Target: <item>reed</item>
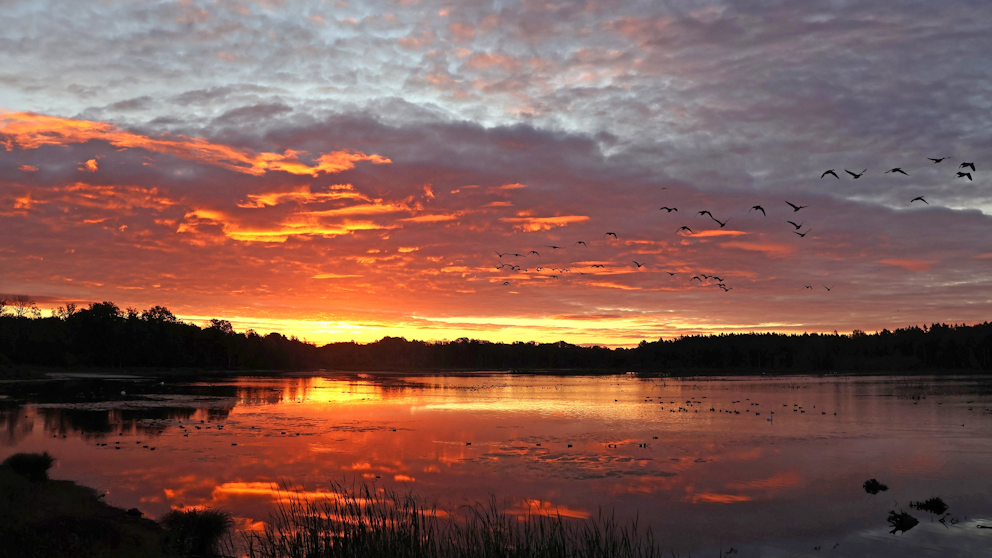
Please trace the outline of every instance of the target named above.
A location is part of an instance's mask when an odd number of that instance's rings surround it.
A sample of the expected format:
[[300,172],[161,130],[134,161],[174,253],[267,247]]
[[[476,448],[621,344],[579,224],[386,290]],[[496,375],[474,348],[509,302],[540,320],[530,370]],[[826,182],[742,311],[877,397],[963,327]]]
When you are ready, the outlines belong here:
[[664,555],[650,529],[641,531],[636,520],[622,523],[613,516],[601,513],[592,520],[568,520],[557,514],[529,513],[522,517],[509,513],[492,498],[488,503],[464,506],[453,513],[446,512],[410,493],[401,493],[364,484],[350,487],[336,484],[331,495],[318,499],[308,499],[287,490],[282,494],[281,503],[272,514],[263,531],[244,533],[246,553],[251,558],[376,558],[387,556],[398,558],[653,558]]

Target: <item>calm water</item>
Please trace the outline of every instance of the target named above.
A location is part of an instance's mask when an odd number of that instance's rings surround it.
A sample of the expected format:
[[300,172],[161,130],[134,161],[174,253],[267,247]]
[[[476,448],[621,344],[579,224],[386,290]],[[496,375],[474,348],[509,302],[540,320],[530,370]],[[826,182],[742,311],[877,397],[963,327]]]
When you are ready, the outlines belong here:
[[[203,505],[231,510],[242,528],[256,528],[267,518],[281,482],[315,494],[327,490],[330,480],[350,482],[358,479],[415,492],[451,508],[495,494],[513,510],[546,509],[582,519],[603,509],[648,525],[676,554],[713,557],[734,548],[739,556],[992,556],[992,523],[992,378],[849,377],[713,378],[694,380],[648,380],[628,376],[566,377],[493,374],[452,377],[337,375],[285,378],[246,377],[214,383],[162,384],[145,380],[68,378],[57,382],[0,384],[1,458],[18,451],[48,451],[60,459],[52,477],[75,480],[107,493],[108,502],[158,517],[174,506]],[[888,510],[907,511],[921,522],[907,533],[889,534]],[[936,496],[949,505],[949,515],[937,516],[910,508],[909,503]],[[861,487],[868,478],[876,478],[891,488],[873,497]]]

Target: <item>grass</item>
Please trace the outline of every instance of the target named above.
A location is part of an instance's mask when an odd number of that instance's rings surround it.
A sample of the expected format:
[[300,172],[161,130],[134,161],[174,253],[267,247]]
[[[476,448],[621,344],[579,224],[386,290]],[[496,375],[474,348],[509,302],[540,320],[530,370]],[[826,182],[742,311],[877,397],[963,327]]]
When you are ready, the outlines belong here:
[[247,556],[251,558],[375,558],[387,556],[398,558],[651,558],[664,555],[650,530],[639,531],[637,520],[621,524],[611,515],[599,514],[596,518],[582,521],[567,520],[557,514],[549,515],[530,513],[521,518],[507,512],[493,499],[489,503],[466,506],[454,513],[445,512],[409,493],[403,494],[366,485],[347,487],[337,483],[327,498],[309,499],[288,491],[262,531],[244,533]]
[[910,502],[909,506],[912,508],[930,513],[936,515],[940,515],[946,512],[950,508],[940,497],[933,497],[920,502]]
[[902,511],[897,514],[895,511],[890,511],[889,516],[887,520],[893,528],[889,533],[894,534],[899,531],[906,532],[916,526],[919,522],[916,518]]
[[48,480],[48,471],[54,463],[54,459],[46,452],[42,454],[18,453],[10,456],[2,462],[2,466],[8,467],[14,472],[22,476],[31,482],[43,482]]
[[174,510],[165,515],[159,522],[168,530],[164,541],[167,547],[182,556],[191,556],[206,557],[219,555],[226,537],[233,527],[231,515],[224,511],[208,509],[189,509],[187,510]]

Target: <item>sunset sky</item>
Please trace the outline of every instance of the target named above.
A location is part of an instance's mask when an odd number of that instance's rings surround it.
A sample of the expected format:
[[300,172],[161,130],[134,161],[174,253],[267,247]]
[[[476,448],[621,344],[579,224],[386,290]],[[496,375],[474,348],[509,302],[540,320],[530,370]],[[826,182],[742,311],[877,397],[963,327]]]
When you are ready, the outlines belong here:
[[[83,0],[75,2],[0,0],[0,292],[31,295],[43,309],[105,300],[140,309],[162,304],[188,322],[227,317],[238,330],[278,331],[317,342],[375,340],[387,335],[429,340],[460,338],[626,345],[684,334],[744,331],[868,331],[941,321],[975,323],[992,317],[992,4],[986,1],[503,2],[222,0]],[[691,277],[703,274],[720,276],[730,291]],[[972,180],[956,177],[961,162],[975,162]],[[696,212],[710,210],[726,227]],[[808,206],[795,213],[784,201]],[[883,171],[900,166],[909,176]]]

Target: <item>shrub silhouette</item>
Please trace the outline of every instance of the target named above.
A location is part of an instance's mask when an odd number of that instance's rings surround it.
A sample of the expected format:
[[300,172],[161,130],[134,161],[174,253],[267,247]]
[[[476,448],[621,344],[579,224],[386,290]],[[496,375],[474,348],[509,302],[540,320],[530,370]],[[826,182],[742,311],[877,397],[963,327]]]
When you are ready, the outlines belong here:
[[8,467],[18,474],[33,482],[43,482],[48,480],[48,471],[54,463],[54,458],[46,452],[41,454],[33,453],[19,453],[12,455],[3,461],[2,465]]
[[196,556],[200,557],[217,556],[223,539],[233,527],[233,522],[229,513],[220,510],[206,509],[190,509],[188,510],[174,510],[165,515],[159,522],[167,529],[166,544],[172,550],[183,556]]

